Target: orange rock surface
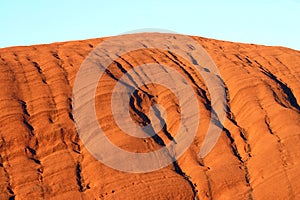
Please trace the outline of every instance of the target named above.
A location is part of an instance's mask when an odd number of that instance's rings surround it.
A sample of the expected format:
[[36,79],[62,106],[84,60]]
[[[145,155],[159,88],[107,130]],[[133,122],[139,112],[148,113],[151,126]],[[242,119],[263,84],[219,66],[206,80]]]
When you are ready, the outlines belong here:
[[[176,163],[157,171],[146,173],[126,173],[109,168],[94,158],[83,145],[77,133],[72,114],[72,89],[77,71],[85,58],[105,38],[23,47],[0,48],[0,199],[223,199],[300,199],[300,52],[289,48],[234,43],[196,37],[192,37],[202,45],[215,62],[226,86],[227,96],[227,115],[221,136],[212,151],[202,160],[198,155],[208,123],[210,112],[207,107],[210,103],[208,92],[203,80],[195,75],[194,71],[183,61],[169,53],[156,50],[137,51],[123,56],[115,63],[111,65],[111,74],[117,77],[124,73],[119,66],[126,70],[149,61],[166,64],[181,72],[193,87],[200,91],[198,97],[201,114],[200,128],[192,145]],[[117,82],[107,73],[103,78],[103,84],[98,86],[96,98],[96,106],[99,123],[106,127],[108,137],[117,145],[131,152],[145,152],[160,148],[160,144],[153,138],[139,139],[123,134],[113,121],[110,111],[108,94]],[[178,114],[175,100],[170,102],[173,97],[169,91],[162,87],[154,85],[145,89],[155,96],[160,103],[166,107],[168,131],[172,133],[178,128]],[[147,113],[152,100],[140,92],[134,96],[136,110],[131,108],[132,119],[141,124],[144,119],[133,113],[137,110]],[[169,143],[168,137],[158,133],[164,143]]]

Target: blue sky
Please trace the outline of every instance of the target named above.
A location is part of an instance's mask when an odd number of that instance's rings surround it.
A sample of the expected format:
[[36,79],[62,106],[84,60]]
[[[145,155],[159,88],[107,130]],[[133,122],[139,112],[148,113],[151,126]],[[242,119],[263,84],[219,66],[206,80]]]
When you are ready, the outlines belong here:
[[204,1],[198,0],[171,0],[109,0],[105,1],[97,0],[87,0],[83,1],[77,0],[26,1],[20,0],[1,0],[0,5],[0,48],[10,46],[28,45],[53,42],[94,38],[106,36],[117,35],[129,31],[146,28],[151,29],[167,29],[178,33],[187,34],[232,41],[279,46],[284,46],[300,50],[300,0],[254,0],[246,2],[234,0],[208,0]]

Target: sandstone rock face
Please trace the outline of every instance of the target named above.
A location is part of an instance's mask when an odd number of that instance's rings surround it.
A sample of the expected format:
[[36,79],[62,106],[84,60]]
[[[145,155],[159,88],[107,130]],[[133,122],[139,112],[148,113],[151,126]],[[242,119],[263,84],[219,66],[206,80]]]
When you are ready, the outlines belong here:
[[[106,166],[94,158],[84,146],[77,133],[72,112],[72,90],[77,71],[89,52],[107,38],[21,47],[0,48],[0,199],[198,199],[300,199],[300,52],[286,48],[235,43],[192,37],[204,47],[216,64],[226,87],[227,99],[227,114],[221,136],[211,152],[201,160],[198,155],[207,128],[210,115],[209,105],[211,100],[203,79],[184,61],[170,53],[152,49],[133,52],[122,56],[110,66],[110,70],[102,77],[102,83],[98,85],[96,97],[96,109],[99,123],[107,130],[107,135],[112,142],[128,151],[137,152],[145,152],[158,149],[163,145],[155,138],[142,139],[130,137],[122,132],[113,121],[109,105],[110,101],[109,95],[118,79],[129,69],[147,62],[163,63],[177,70],[186,78],[188,83],[197,91],[201,117],[200,126],[194,141],[189,148],[177,162],[157,171],[146,173],[131,173],[121,172]],[[180,118],[176,101],[171,92],[165,88],[154,84],[135,93],[130,111],[132,119],[138,124],[143,124],[141,113],[147,113],[154,97],[166,109],[168,132],[172,134],[177,131]],[[163,143],[168,143],[171,139],[161,132],[157,134]]]

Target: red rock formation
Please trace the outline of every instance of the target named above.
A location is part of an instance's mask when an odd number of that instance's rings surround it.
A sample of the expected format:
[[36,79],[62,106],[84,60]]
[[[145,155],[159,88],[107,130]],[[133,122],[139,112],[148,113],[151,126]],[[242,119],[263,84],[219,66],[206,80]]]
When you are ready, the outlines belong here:
[[[177,163],[157,171],[141,174],[131,174],[111,169],[95,159],[87,150],[79,139],[72,116],[72,89],[76,74],[81,64],[90,51],[104,39],[97,39],[21,47],[13,47],[0,49],[0,183],[0,199],[158,199],[258,199],[300,199],[300,106],[300,52],[286,48],[234,43],[194,37],[207,51],[216,63],[227,89],[228,113],[221,136],[213,149],[203,160],[198,155],[208,123],[210,111],[205,106],[211,99],[200,94],[198,98],[201,111],[200,129],[193,143]],[[113,142],[130,151],[149,151],[161,147],[152,137],[146,140],[129,137],[121,132],[111,118],[109,107],[105,106],[108,102],[107,94],[115,84],[115,80],[107,74],[103,78],[106,84],[98,87],[96,103],[100,123],[111,131],[106,134]],[[117,63],[126,69],[151,61],[166,63],[180,71],[185,70],[192,78],[196,74],[184,63],[167,52],[144,50],[122,56]],[[163,99],[172,99],[171,92],[157,85],[147,89],[160,98],[160,103],[167,107],[168,118],[166,122],[171,133],[178,128],[178,116],[175,105]],[[138,93],[134,98],[141,100],[140,110],[148,110],[150,105],[148,98]],[[204,92],[208,93],[207,89],[200,78],[195,78],[195,82],[189,81],[192,86],[201,88]],[[111,73],[117,76],[123,73],[114,62],[111,66]],[[142,122],[142,118],[132,115],[137,122]],[[168,142],[168,138],[160,134],[164,142]]]

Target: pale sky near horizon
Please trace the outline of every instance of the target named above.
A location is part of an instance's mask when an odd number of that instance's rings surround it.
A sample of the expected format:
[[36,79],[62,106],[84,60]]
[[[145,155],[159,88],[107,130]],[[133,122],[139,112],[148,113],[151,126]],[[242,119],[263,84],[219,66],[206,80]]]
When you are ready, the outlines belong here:
[[299,24],[300,16],[300,0],[253,0],[248,2],[244,2],[236,0],[229,0],[225,1],[219,0],[201,1],[203,0],[187,0],[183,1],[169,0],[144,0],[146,1],[138,0],[110,0],[106,1],[96,0],[88,0],[84,1],[76,0],[27,1],[17,0],[2,0],[0,3],[0,48],[11,46],[19,46],[54,42],[95,38],[120,34],[138,29],[165,29],[179,33],[230,41],[289,47],[295,49],[300,50],[300,28]]

